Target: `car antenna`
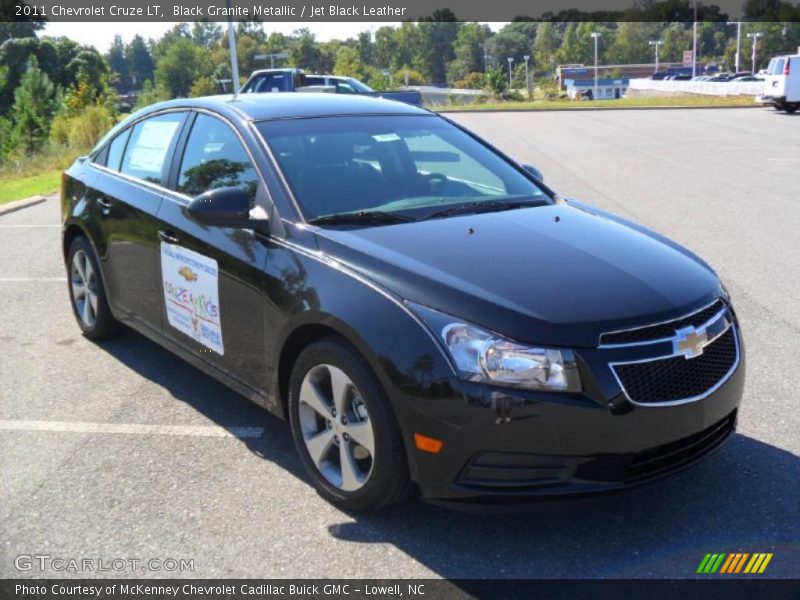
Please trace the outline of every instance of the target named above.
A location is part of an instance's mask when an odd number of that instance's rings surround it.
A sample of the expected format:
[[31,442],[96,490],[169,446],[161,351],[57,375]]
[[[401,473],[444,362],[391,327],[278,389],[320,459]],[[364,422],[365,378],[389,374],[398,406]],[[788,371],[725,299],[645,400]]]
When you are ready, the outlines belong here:
[[228,9],[228,32],[231,64],[233,99],[236,100],[238,96],[240,84],[239,79],[237,50],[236,49],[235,33],[232,19],[231,0],[226,0],[226,4]]

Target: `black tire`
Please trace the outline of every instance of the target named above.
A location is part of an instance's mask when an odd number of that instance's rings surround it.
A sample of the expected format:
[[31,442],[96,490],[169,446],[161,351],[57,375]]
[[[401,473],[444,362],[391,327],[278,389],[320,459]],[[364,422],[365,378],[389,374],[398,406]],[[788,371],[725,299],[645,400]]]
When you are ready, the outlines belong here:
[[788,104],[785,106],[785,110],[787,114],[794,114],[798,109],[799,104],[794,103],[796,104]]
[[[293,365],[289,388],[288,408],[290,425],[294,441],[304,467],[319,494],[334,505],[342,509],[356,511],[368,511],[378,509],[400,501],[409,495],[411,488],[405,451],[399,427],[388,399],[376,376],[363,358],[344,341],[335,337],[329,337],[311,344],[302,351]],[[370,474],[359,490],[345,491],[332,484],[320,470],[310,456],[303,434],[300,415],[300,391],[304,378],[314,369],[326,365],[332,366],[342,370],[355,387],[367,410],[374,435],[374,452]]]
[[[109,339],[119,334],[123,328],[121,324],[113,316],[109,307],[99,264],[91,245],[85,237],[79,236],[72,241],[68,250],[66,263],[68,279],[68,287],[71,305],[77,322],[83,333],[87,338],[95,340]],[[80,277],[73,267],[76,256],[81,253],[91,265],[93,276],[88,287],[96,294],[96,311],[92,309],[91,312],[94,318],[85,320],[83,316],[81,307],[88,301],[84,298],[82,303],[75,297],[73,281]]]

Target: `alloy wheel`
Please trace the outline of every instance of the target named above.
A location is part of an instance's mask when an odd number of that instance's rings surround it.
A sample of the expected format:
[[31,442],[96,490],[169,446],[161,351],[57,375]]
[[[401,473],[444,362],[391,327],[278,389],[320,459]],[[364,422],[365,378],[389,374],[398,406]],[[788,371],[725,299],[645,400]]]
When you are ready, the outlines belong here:
[[70,282],[75,309],[83,325],[88,328],[93,328],[97,320],[98,300],[97,277],[90,260],[83,250],[77,250],[73,256],[70,272]]
[[305,445],[312,462],[330,484],[343,491],[352,492],[361,488],[370,477],[374,461],[374,433],[365,402],[351,379],[340,369],[332,365],[322,364],[310,369],[303,379],[299,394],[299,423]]

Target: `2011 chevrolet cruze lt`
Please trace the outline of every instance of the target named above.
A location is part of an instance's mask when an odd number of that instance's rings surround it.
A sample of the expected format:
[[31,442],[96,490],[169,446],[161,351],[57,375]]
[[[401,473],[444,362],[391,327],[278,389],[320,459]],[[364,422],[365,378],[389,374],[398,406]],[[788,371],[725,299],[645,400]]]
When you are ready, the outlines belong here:
[[743,350],[737,320],[726,291],[712,269],[695,255],[653,232],[595,208],[560,197],[544,185],[536,168],[524,167],[448,120],[419,108],[384,100],[320,94],[258,94],[174,101],[155,105],[126,119],[65,173],[62,193],[63,247],[74,314],[87,338],[113,336],[123,322],[288,421],[303,464],[320,494],[341,507],[364,510],[386,505],[417,489],[423,497],[453,503],[522,501],[531,497],[617,489],[669,473],[716,449],[734,430],[744,381]]

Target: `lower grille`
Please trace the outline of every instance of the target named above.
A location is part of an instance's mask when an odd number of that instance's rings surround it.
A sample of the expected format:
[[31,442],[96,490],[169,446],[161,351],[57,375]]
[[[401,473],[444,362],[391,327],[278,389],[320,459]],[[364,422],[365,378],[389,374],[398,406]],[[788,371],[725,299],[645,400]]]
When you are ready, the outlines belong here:
[[680,401],[695,398],[703,395],[716,386],[730,374],[738,359],[738,350],[735,331],[732,325],[726,332],[705,348],[702,355],[688,359],[682,355],[639,363],[619,364],[612,366],[629,399],[634,402],[646,404],[653,404]]
[[698,433],[680,440],[646,450],[636,454],[626,473],[625,483],[633,483],[658,476],[686,465],[698,459],[720,446],[735,430],[736,418],[735,409],[730,415],[708,428]]

